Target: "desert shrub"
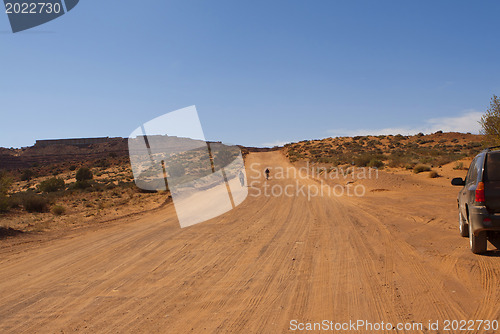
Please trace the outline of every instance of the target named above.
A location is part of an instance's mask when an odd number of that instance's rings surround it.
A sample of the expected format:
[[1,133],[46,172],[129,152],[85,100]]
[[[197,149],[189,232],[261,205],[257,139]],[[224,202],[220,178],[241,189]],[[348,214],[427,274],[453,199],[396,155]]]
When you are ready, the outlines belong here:
[[69,168],[70,171],[75,171],[77,167],[76,165],[70,165]]
[[320,163],[327,163],[331,164],[338,165],[338,159],[335,157],[331,157],[325,156],[327,157],[321,157],[316,160]]
[[79,169],[76,174],[76,180],[81,182],[82,181],[86,181],[91,180],[93,179],[93,175],[92,171],[88,168],[87,167],[83,167]]
[[452,162],[461,159],[467,156],[463,153],[453,152],[455,153],[444,154],[436,156],[430,159],[433,165],[441,166]]
[[87,188],[86,190],[88,191],[92,191],[103,192],[106,188],[107,187],[103,184],[99,183],[93,183],[91,188]]
[[371,159],[369,163],[368,162],[368,167],[376,168],[380,168],[384,167],[384,163],[381,161],[377,159]]
[[8,212],[11,208],[11,203],[9,197],[1,195],[0,196],[0,213],[4,212]]
[[61,190],[65,188],[65,183],[63,179],[58,178],[54,177],[46,180],[42,182],[38,185],[38,189],[43,192],[49,193],[50,192],[55,192]]
[[[376,152],[378,152],[379,151],[374,151],[374,152],[366,154],[362,154],[354,158],[353,163],[358,167],[365,167],[369,166],[372,167],[376,167],[369,164],[372,162],[376,164],[376,160],[380,160],[380,163],[383,159],[384,160],[388,158],[382,154]],[[349,156],[345,156],[343,160],[350,161],[352,160]]]
[[371,139],[373,140],[369,140],[367,143],[367,146],[372,147],[374,147],[378,145],[381,145],[381,142],[378,140]]
[[[185,173],[185,169],[182,164],[178,163],[175,163],[170,166],[169,166],[168,170],[170,174],[170,176],[175,177],[180,177],[184,175]],[[228,161],[223,160],[226,162]],[[224,150],[223,152],[225,152]],[[221,155],[223,155],[222,153]]]
[[7,195],[10,190],[12,183],[12,181],[10,177],[9,177],[4,173],[0,171],[0,194]]
[[22,206],[22,197],[19,195],[23,194],[22,192],[20,193],[15,193],[11,195],[9,199],[9,203],[11,208],[21,208]]
[[12,183],[12,181],[8,176],[1,172],[0,173],[0,212],[5,212],[10,210],[11,206],[10,198],[8,196]]
[[97,167],[106,168],[110,167],[110,163],[105,159],[102,159],[97,161],[95,163],[96,168]]
[[72,189],[86,189],[92,187],[92,184],[87,180],[83,180],[81,181],[77,181],[71,184],[69,188]]
[[30,169],[25,169],[21,175],[21,181],[29,181],[34,176],[34,172]]
[[392,138],[397,141],[403,140],[406,139],[403,135],[399,134],[396,135]]
[[51,211],[54,215],[58,216],[63,215],[66,211],[66,210],[63,206],[57,205],[56,205],[52,207]]
[[359,156],[354,159],[354,164],[358,167],[365,167],[370,163],[371,159],[371,157],[367,156]]
[[421,164],[419,164],[414,167],[413,168],[413,172],[416,174],[423,172],[430,171],[431,169],[431,167],[427,165]]
[[431,178],[435,178],[439,177],[439,174],[435,171],[430,171],[429,176]]
[[462,170],[464,166],[463,163],[464,162],[456,162],[455,166],[452,168],[455,170]]
[[402,157],[391,157],[388,164],[389,167],[402,167],[404,165],[404,161]]
[[29,212],[46,212],[48,209],[49,203],[48,199],[41,195],[31,194],[25,194],[22,199],[22,203],[25,210]]

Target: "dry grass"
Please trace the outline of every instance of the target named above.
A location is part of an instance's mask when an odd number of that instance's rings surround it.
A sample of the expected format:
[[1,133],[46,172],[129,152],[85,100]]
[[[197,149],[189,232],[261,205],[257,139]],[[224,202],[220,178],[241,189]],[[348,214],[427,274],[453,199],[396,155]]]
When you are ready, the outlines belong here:
[[439,172],[434,171],[430,171],[429,176],[429,178],[436,178],[440,176],[438,173]]

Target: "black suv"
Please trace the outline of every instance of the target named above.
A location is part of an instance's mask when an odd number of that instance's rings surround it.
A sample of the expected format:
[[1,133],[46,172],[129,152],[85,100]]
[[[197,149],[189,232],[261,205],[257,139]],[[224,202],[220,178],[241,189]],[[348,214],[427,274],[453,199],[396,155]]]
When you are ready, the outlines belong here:
[[492,150],[500,147],[487,148],[477,155],[473,160],[469,168],[465,181],[461,178],[454,178],[451,185],[463,186],[458,195],[459,224],[460,234],[464,237],[469,236],[471,249],[474,254],[484,253],[487,249],[487,240],[497,236],[500,231],[500,150]]

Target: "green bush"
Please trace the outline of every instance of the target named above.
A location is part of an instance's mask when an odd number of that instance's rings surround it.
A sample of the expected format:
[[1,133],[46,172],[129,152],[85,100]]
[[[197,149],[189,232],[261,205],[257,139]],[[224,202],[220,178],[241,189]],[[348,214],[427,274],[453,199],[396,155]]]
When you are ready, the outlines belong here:
[[418,164],[413,168],[413,172],[416,174],[423,172],[430,171],[431,169],[431,167],[427,165],[422,164]]
[[63,206],[57,205],[56,205],[52,207],[51,211],[54,215],[58,216],[63,215],[66,211],[66,210]]
[[500,142],[500,136],[498,131],[500,123],[500,98],[495,95],[493,95],[490,102],[490,106],[486,112],[481,118],[480,123],[482,128],[481,132],[485,137],[485,142],[489,145],[498,145]]
[[26,211],[31,212],[44,212],[48,211],[49,201],[44,197],[40,195],[30,194],[26,194],[22,199],[22,204]]
[[65,188],[65,183],[63,179],[58,178],[54,177],[46,180],[40,183],[38,187],[40,191],[48,193],[51,192],[55,192],[61,190]]
[[93,179],[93,175],[92,171],[88,168],[87,167],[83,167],[79,169],[76,174],[76,180],[81,182],[82,181],[86,181],[91,180]]

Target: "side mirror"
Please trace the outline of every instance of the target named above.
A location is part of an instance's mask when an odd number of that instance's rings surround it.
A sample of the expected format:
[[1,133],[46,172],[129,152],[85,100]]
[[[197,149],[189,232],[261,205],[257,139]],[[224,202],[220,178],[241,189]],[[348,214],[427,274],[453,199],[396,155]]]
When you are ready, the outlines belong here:
[[465,185],[465,181],[461,178],[453,178],[451,182],[452,185],[457,186],[463,186]]

